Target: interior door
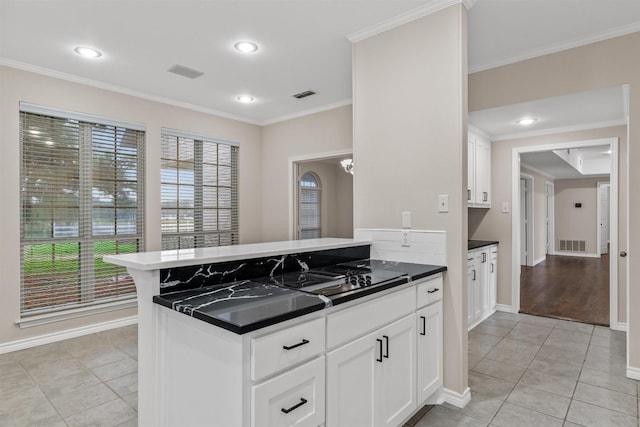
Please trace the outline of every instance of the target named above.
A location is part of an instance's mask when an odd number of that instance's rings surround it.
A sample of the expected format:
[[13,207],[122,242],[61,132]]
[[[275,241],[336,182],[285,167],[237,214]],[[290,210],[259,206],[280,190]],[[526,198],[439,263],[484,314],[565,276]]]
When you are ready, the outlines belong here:
[[554,244],[553,246],[554,238],[553,224],[554,222],[554,208],[553,204],[554,200],[554,186],[549,183],[545,184],[546,207],[545,214],[546,236],[546,254],[552,255],[554,251]]
[[600,249],[600,253],[603,254],[608,253],[608,245],[610,237],[609,234],[609,225],[610,219],[609,221],[610,201],[609,203],[610,195],[610,184],[599,185],[600,220],[600,231],[601,237],[600,242],[601,246]]
[[527,252],[529,235],[528,237],[527,198],[527,179],[520,177],[520,206],[521,228],[521,248],[520,265],[528,265]]

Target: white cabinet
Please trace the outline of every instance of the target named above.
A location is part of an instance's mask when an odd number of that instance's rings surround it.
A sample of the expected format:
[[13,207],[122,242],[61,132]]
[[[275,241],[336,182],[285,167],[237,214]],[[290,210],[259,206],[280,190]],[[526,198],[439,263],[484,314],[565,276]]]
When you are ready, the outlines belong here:
[[436,402],[427,402],[427,399],[435,393],[442,385],[443,380],[442,333],[442,303],[438,302],[418,310],[416,314],[417,326],[417,396],[418,406],[424,402],[431,403]]
[[416,409],[416,383],[415,314],[411,314],[380,329],[341,347],[327,354],[327,426],[397,426]]
[[487,208],[491,208],[491,142],[482,136],[471,131],[468,132],[468,187],[467,191],[468,207]]
[[491,245],[468,251],[467,264],[468,316],[468,329],[471,329],[488,317],[495,311],[497,296],[497,245]]

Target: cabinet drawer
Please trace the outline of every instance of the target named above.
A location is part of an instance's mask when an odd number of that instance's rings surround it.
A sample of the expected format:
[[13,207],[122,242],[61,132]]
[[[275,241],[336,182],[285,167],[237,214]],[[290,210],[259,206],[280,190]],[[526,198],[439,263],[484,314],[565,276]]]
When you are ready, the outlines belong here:
[[252,339],[251,348],[251,377],[253,381],[257,381],[271,374],[308,359],[323,352],[325,348],[325,318],[320,318],[260,337]]
[[409,288],[404,290],[385,295],[378,298],[329,315],[327,321],[327,347],[331,348],[359,337],[370,331],[377,329],[391,322],[415,311],[416,306],[414,288]]
[[256,427],[268,426],[273,427],[279,426],[316,427],[324,423],[325,407],[325,356],[319,358],[263,383],[252,387],[252,403],[251,426]]
[[442,275],[438,275],[438,277],[432,278],[421,283],[417,284],[416,288],[417,292],[417,307],[420,308],[438,301],[442,299],[443,285],[443,280]]

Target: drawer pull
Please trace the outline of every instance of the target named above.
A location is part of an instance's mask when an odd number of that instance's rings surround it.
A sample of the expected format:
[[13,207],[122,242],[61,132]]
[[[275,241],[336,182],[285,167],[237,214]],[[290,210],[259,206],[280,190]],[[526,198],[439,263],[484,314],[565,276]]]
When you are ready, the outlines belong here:
[[381,339],[376,339],[379,345],[379,352],[380,356],[378,357],[376,357],[376,361],[379,362],[383,362],[383,358],[382,360],[383,354],[383,343]]
[[383,337],[385,341],[385,349],[386,347],[385,354],[382,356],[385,358],[389,358],[389,337],[385,335],[383,335]]
[[430,294],[435,293],[439,291],[439,288],[433,288],[435,289],[431,289],[427,291]]
[[420,316],[420,318],[422,321],[422,332],[421,330],[420,335],[425,336],[426,334],[426,317],[424,316]]
[[291,350],[293,349],[309,343],[311,341],[304,339],[301,342],[291,346],[283,346],[283,349],[287,350]]
[[281,410],[283,413],[287,414],[300,407],[308,402],[306,399],[302,398],[300,398],[300,402],[293,406],[287,409],[283,408],[281,408]]

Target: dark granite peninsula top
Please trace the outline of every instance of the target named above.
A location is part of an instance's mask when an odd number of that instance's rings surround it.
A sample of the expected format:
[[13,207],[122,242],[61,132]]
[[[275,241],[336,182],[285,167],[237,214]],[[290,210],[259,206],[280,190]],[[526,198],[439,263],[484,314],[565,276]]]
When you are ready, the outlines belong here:
[[497,241],[475,240],[468,240],[468,250],[471,250],[486,246],[488,246],[500,243]]

